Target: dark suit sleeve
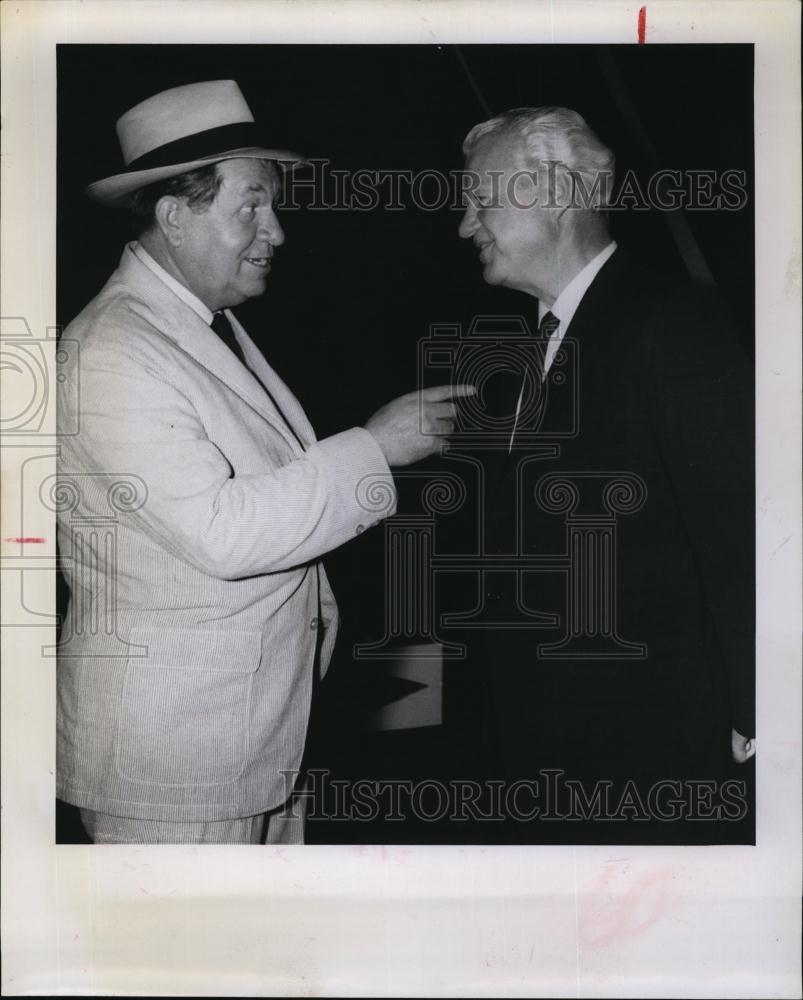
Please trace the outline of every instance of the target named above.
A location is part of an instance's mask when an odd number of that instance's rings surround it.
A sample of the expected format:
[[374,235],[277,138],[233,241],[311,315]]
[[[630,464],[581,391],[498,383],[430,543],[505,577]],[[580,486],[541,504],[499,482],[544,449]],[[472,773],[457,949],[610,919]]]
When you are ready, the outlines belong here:
[[650,369],[654,431],[693,552],[713,624],[730,695],[733,727],[745,737],[755,736],[755,569],[754,384],[752,367],[738,342],[724,306],[710,290],[693,286],[671,295],[652,323]]

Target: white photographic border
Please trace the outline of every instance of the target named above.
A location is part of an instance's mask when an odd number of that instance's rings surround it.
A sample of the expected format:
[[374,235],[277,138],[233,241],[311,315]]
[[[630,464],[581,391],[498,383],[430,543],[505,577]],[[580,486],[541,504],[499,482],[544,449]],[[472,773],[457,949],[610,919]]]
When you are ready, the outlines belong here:
[[[37,572],[36,558],[4,539],[18,536],[20,447],[14,438],[3,440],[3,697],[2,926],[4,995],[156,995],[309,996],[796,997],[800,995],[801,771],[800,288],[800,6],[793,0],[719,0],[694,3],[666,1],[646,4],[646,44],[744,42],[755,44],[758,726],[756,846],[629,847],[166,847],[54,846],[55,660],[40,656],[48,628],[18,626],[21,602],[54,614],[52,572]],[[318,2],[307,0],[9,0],[2,4],[2,318],[24,317],[36,338],[55,326],[56,180],[56,44],[67,43],[637,43],[639,5],[605,0],[538,2],[439,0]],[[54,469],[55,448],[38,456],[43,472]],[[54,539],[54,521],[42,521],[35,534]]]

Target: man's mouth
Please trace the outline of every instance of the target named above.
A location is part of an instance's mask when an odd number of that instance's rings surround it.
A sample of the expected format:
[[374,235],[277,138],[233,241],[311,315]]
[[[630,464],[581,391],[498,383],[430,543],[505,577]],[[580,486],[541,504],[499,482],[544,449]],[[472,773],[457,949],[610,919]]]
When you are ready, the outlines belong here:
[[264,270],[268,270],[270,267],[271,256],[264,256],[262,257],[245,257],[246,262],[257,268]]
[[492,251],[493,243],[489,242],[484,244],[478,244],[479,251],[479,258],[481,262],[486,263]]

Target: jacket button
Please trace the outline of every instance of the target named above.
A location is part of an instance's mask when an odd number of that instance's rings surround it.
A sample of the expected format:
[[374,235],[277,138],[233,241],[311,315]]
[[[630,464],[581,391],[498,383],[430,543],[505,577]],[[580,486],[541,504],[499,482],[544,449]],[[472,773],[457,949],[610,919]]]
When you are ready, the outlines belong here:
[[358,524],[356,528],[356,533],[359,534],[363,532],[365,530],[365,526],[362,524]]
[[318,628],[319,620],[316,616],[311,620],[310,625],[310,629],[314,630]]

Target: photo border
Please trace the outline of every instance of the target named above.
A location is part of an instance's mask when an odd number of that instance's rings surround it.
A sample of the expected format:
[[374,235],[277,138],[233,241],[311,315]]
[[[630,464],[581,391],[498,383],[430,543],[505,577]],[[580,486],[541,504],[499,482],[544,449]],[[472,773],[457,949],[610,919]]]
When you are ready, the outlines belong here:
[[[800,6],[792,1],[692,3],[648,3],[643,20],[645,43],[751,42],[755,45],[756,211],[757,813],[757,846],[330,847],[54,846],[55,660],[41,657],[41,645],[55,642],[55,626],[20,627],[17,621],[29,602],[38,615],[55,615],[52,575],[54,517],[24,527],[27,533],[50,540],[43,553],[5,540],[16,536],[24,442],[3,440],[2,572],[3,628],[2,927],[5,995],[189,994],[193,995],[795,997],[799,995],[801,793],[800,258]],[[19,0],[2,5],[2,318],[23,318],[44,351],[54,353],[56,212],[56,44],[60,43],[503,43],[635,43],[639,42],[639,6],[610,2],[386,2],[152,2],[148,0]],[[48,411],[37,456],[43,476],[55,471],[55,427]]]

